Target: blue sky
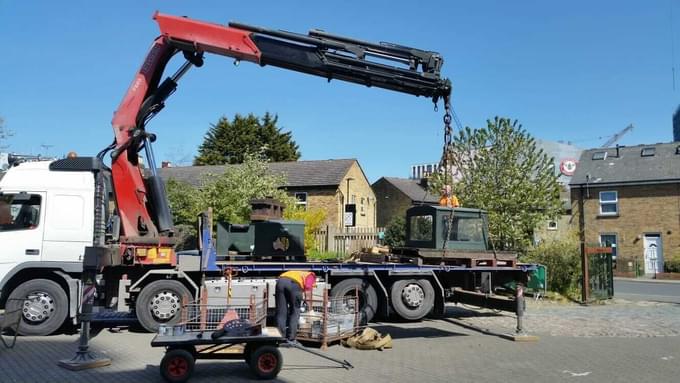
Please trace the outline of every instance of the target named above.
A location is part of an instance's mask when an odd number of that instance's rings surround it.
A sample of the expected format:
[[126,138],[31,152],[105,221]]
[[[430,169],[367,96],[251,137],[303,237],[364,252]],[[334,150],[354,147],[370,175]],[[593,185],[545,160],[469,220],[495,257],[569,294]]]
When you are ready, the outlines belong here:
[[[466,1],[266,1],[158,1],[76,2],[0,1],[0,115],[15,134],[9,142],[11,151],[22,153],[45,153],[44,145],[52,145],[47,154],[61,155],[73,149],[82,155],[93,155],[112,141],[111,117],[159,29],[151,17],[154,10],[219,23],[235,21],[303,33],[313,28],[370,41],[387,41],[440,52],[445,58],[443,73],[454,82],[453,106],[465,126],[479,127],[495,115],[517,118],[529,132],[539,139],[571,141],[584,148],[599,146],[609,136],[633,122],[635,129],[619,142],[626,145],[672,141],[671,116],[680,100],[680,1]],[[439,161],[442,139],[441,111],[435,114],[430,100],[388,91],[335,82],[284,70],[243,63],[236,68],[230,59],[209,55],[203,68],[191,70],[163,111],[148,127],[159,136],[155,149],[157,160],[190,161],[210,124],[223,115],[278,113],[280,125],[293,133],[305,159],[358,158],[371,182],[382,176],[408,176],[411,164]],[[675,64],[676,82],[674,91],[672,69]],[[675,23],[671,27],[671,9]]]

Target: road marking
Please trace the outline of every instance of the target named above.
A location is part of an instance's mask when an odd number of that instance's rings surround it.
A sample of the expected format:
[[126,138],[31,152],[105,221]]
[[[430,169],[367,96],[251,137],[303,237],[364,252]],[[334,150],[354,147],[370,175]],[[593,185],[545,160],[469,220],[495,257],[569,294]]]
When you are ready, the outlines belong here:
[[578,377],[587,376],[592,373],[591,372],[587,372],[577,373],[567,370],[563,370],[562,373],[567,373],[571,374],[571,377]]
[[675,358],[672,356],[667,356],[660,358],[665,361],[671,360]]

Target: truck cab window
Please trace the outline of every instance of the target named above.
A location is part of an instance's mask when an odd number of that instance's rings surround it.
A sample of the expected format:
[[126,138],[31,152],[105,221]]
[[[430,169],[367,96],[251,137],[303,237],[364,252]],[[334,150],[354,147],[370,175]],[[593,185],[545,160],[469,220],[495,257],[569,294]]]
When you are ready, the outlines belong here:
[[433,226],[433,220],[431,215],[425,215],[423,216],[414,216],[410,217],[410,234],[409,239],[415,241],[428,241],[432,240]]
[[483,220],[479,218],[469,217],[460,217],[454,216],[453,218],[451,231],[448,230],[448,226],[450,218],[447,216],[443,216],[441,226],[443,230],[442,237],[446,237],[447,233],[449,233],[449,241],[479,242],[483,242]]
[[41,198],[39,195],[20,194],[5,194],[0,197],[0,231],[8,231],[33,229],[37,227],[39,223],[40,214]]

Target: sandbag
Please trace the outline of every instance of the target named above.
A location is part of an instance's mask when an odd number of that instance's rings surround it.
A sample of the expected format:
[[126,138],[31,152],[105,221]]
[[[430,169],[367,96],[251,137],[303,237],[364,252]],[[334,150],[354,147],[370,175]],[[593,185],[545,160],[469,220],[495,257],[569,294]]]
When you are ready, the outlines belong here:
[[390,335],[383,336],[375,330],[367,327],[362,332],[358,333],[342,342],[343,346],[363,350],[377,350],[392,349],[392,339]]

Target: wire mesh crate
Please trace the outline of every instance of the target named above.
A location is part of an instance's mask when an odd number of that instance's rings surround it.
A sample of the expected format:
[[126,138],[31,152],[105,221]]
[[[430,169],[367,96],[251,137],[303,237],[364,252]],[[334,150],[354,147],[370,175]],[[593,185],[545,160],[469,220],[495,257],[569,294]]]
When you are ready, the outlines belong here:
[[326,349],[328,344],[335,341],[345,339],[355,334],[359,327],[359,300],[358,291],[354,291],[354,295],[350,295],[339,298],[329,298],[328,290],[325,289],[322,296],[314,296],[311,301],[311,306],[309,300],[307,303],[307,309],[301,313],[297,336],[298,339],[308,341],[320,342],[322,349]]
[[227,304],[207,304],[206,294],[202,294],[202,299],[197,302],[190,302],[185,298],[182,306],[180,323],[183,327],[183,331],[192,332],[213,331],[224,327],[228,322],[237,321],[242,323],[246,323],[251,326],[258,326],[265,329],[267,316],[267,291],[260,297],[253,295],[246,298],[240,297],[226,299]]

